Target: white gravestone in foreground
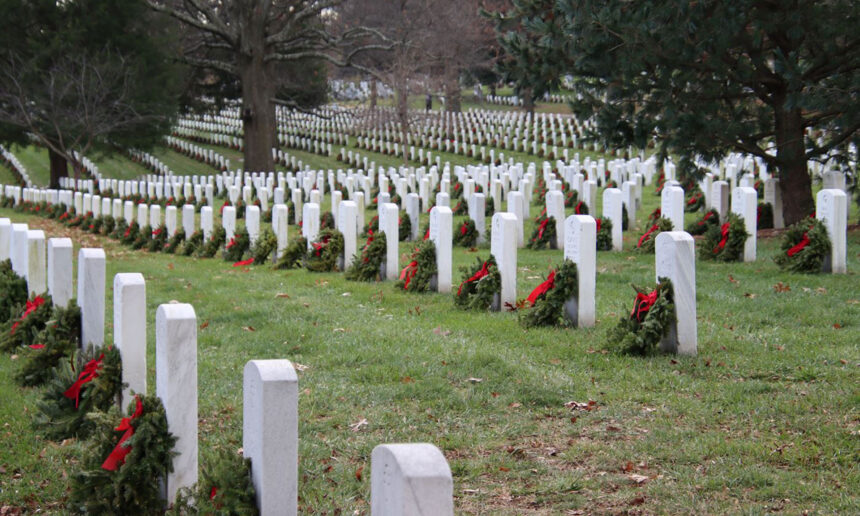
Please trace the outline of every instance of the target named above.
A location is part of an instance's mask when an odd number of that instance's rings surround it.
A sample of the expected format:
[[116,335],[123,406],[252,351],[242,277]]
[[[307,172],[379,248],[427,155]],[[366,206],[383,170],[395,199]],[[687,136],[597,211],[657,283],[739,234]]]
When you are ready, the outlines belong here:
[[614,188],[606,188],[603,193],[603,217],[609,219],[612,224],[611,234],[613,251],[621,251],[623,246],[623,196],[621,190]]
[[341,201],[338,206],[337,228],[343,234],[344,240],[343,260],[342,271],[353,265],[353,260],[357,251],[357,229],[355,220],[357,216],[357,204],[353,201]]
[[716,210],[719,215],[721,222],[724,222],[729,212],[729,184],[725,181],[714,181],[711,186],[710,203],[711,201],[710,209]]
[[277,515],[289,516],[297,514],[298,480],[298,381],[296,372],[289,360],[251,360],[244,366],[243,389],[243,456],[251,460],[252,478],[256,492],[257,506],[262,516]]
[[175,233],[177,228],[177,214],[178,212],[176,206],[166,206],[165,215],[165,223],[167,234],[168,239],[172,237]]
[[204,235],[204,240],[208,240],[212,234],[213,228],[213,210],[210,206],[206,206],[201,209],[201,229]]
[[475,193],[470,197],[468,204],[468,214],[475,224],[478,235],[477,243],[480,244],[486,242],[485,233],[486,224],[485,223],[485,196],[481,193]]
[[234,237],[236,229],[236,209],[232,206],[227,206],[223,208],[222,217],[222,226],[226,234],[225,236],[227,243]]
[[656,278],[666,277],[672,282],[676,321],[661,342],[661,350],[686,355],[697,355],[696,287],[695,268],[695,245],[691,235],[682,231],[661,232],[656,239],[655,246]]
[[198,480],[198,430],[197,327],[195,311],[191,305],[176,303],[159,305],[156,315],[156,392],[165,408],[169,431],[178,439],[174,449],[178,454],[173,460],[174,471],[164,479],[165,497],[168,504],[172,504],[179,489],[193,486]]
[[746,231],[749,235],[745,242],[743,254],[743,262],[752,262],[756,260],[757,211],[757,194],[754,188],[750,187],[736,187],[732,194],[732,204],[731,208],[732,212],[737,214],[743,219]]
[[673,230],[680,231],[684,231],[684,190],[677,186],[665,186],[661,193],[661,216],[666,218],[672,222]]
[[507,195],[507,212],[514,214],[517,218],[517,244],[518,248],[522,248],[524,245],[524,205],[523,194],[518,191],[510,191]]
[[195,207],[189,204],[185,204],[182,208],[182,222],[183,230],[185,233],[186,238],[190,238],[195,231]]
[[450,293],[452,285],[452,261],[453,257],[452,246],[453,217],[451,209],[448,207],[438,205],[430,210],[430,240],[434,242],[436,253],[437,276],[436,287],[437,292],[444,293]]
[[374,447],[371,458],[371,516],[453,516],[454,512],[452,475],[446,459],[440,450],[431,444],[418,443],[416,444],[387,444]]
[[105,281],[106,257],[103,249],[97,248],[80,248],[78,258],[78,276],[77,301],[81,311],[81,348],[86,350],[91,343],[96,348],[100,348],[104,343],[105,297]]
[[846,260],[847,254],[847,196],[843,190],[835,189],[825,189],[819,191],[816,198],[816,218],[825,225],[831,244],[831,255],[825,259],[824,271],[836,274],[843,274],[847,272]]
[[288,222],[289,212],[287,205],[283,204],[276,204],[273,206],[272,223],[272,227],[276,237],[277,242],[276,246],[276,250],[274,254],[274,261],[280,259],[288,244]]
[[406,195],[405,202],[405,210],[410,219],[410,225],[411,223],[409,239],[413,241],[419,239],[420,223],[420,197],[415,193],[410,193]]
[[26,278],[28,261],[27,244],[27,237],[29,229],[27,224],[16,223],[12,225],[12,230],[10,250],[10,254],[13,271],[22,278]]
[[396,204],[391,203],[381,204],[379,211],[379,230],[386,235],[385,279],[389,280],[397,280],[399,272],[398,262],[399,244],[398,209]]
[[41,230],[28,230],[27,237],[28,272],[27,276],[28,292],[29,296],[39,295],[45,293],[47,288],[46,268],[47,268],[46,248],[45,233]]
[[771,177],[765,180],[764,185],[764,202],[771,204],[773,213],[773,221],[775,230],[784,228],[783,204],[781,197],[781,192],[778,178]]
[[246,207],[245,216],[246,229],[248,233],[251,247],[253,248],[260,234],[260,207],[253,205]]
[[47,255],[47,285],[49,293],[55,306],[66,308],[73,297],[73,245],[70,238],[52,238],[48,240]]
[[556,249],[563,248],[564,242],[564,224],[565,220],[564,203],[564,194],[559,190],[551,190],[546,193],[546,216],[554,218],[556,234],[556,241],[551,243],[551,248]]
[[120,352],[122,363],[122,382],[128,385],[123,388],[122,397],[122,412],[127,414],[127,408],[133,398],[132,392],[136,394],[147,394],[146,346],[147,342],[146,311],[146,290],[144,276],[138,273],[121,273],[115,275],[113,284],[114,292],[114,343]]
[[311,245],[318,237],[320,230],[320,209],[319,204],[311,202],[303,205],[302,226],[302,235],[307,241],[307,249],[311,249]]
[[596,222],[594,218],[588,215],[570,215],[565,222],[565,234],[564,257],[576,264],[578,277],[578,291],[575,298],[567,302],[565,306],[566,315],[570,318],[577,327],[593,327],[595,323],[596,259]]
[[4,261],[11,258],[11,248],[12,226],[11,220],[7,218],[0,218],[0,261]]
[[516,233],[516,215],[500,212],[493,215],[491,226],[492,233],[491,238],[491,252],[497,263],[501,279],[501,291],[499,309],[503,309],[506,303],[515,304],[516,300],[517,249],[516,244],[517,240]]

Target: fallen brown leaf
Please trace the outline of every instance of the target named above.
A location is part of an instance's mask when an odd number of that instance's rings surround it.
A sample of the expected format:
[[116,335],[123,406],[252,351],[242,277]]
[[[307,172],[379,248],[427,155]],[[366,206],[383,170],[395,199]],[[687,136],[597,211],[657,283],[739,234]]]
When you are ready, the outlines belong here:
[[358,482],[362,481],[362,475],[364,466],[360,466],[356,471],[355,473],[355,477]]
[[247,331],[254,332],[256,331],[254,327],[252,326],[247,326],[243,327],[243,330]]
[[634,474],[632,474],[627,477],[635,483],[640,485],[643,484],[649,480],[649,477],[644,475]]
[[289,299],[290,297],[288,294],[284,293],[278,293],[274,296],[277,298],[285,298]]
[[361,430],[361,429],[369,424],[367,420],[368,419],[362,418],[357,422],[353,424],[350,425],[350,429],[354,432],[357,432]]
[[200,330],[206,329],[209,325],[209,323],[207,320],[200,325]]

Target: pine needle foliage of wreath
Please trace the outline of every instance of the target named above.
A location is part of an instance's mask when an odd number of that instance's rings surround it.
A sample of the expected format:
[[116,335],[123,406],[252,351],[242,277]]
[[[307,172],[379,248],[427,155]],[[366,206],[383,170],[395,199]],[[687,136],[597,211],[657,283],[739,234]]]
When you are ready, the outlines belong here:
[[337,269],[338,260],[342,255],[344,247],[344,238],[341,232],[331,229],[327,229],[320,232],[317,240],[311,244],[311,246],[305,256],[304,263],[305,268],[312,272],[331,272]]
[[[526,246],[530,249],[537,250],[554,246],[556,242],[556,223],[554,217],[549,217],[544,214],[538,217],[535,227],[529,240]],[[541,225],[544,225],[544,229],[541,234]]]
[[179,247],[186,238],[184,228],[178,228],[172,237],[171,236],[165,245],[163,249],[165,253],[170,254],[174,254]]
[[153,231],[151,226],[147,225],[140,229],[137,236],[132,244],[132,248],[136,250],[139,249],[148,248],[149,244],[152,239],[152,233]]
[[371,231],[375,234],[379,233],[379,219],[378,215],[374,215],[365,225],[362,232],[361,237],[367,237]]
[[[670,329],[676,318],[672,285],[669,279],[660,277],[657,286],[657,298],[640,322],[633,314],[623,316],[615,327],[609,331],[609,348],[618,352],[643,355],[656,350],[660,342]],[[632,285],[637,294],[646,295],[650,292],[636,285]]]
[[458,201],[452,210],[452,215],[456,216],[461,215],[468,215],[468,203],[463,200],[458,200]]
[[686,231],[692,235],[702,235],[708,231],[712,227],[720,227],[719,221],[720,219],[718,213],[714,208],[704,213],[702,217],[699,220],[692,222],[687,226]]
[[[73,475],[69,509],[76,513],[99,515],[147,516],[162,513],[165,503],[161,497],[160,478],[173,471],[174,448],[177,438],[169,432],[166,414],[159,397],[139,395],[143,414],[129,421],[135,433],[125,443],[132,446],[122,465],[114,471],[103,469],[102,464],[118,443],[124,432],[115,430],[120,421],[120,412],[115,408],[105,413],[97,412],[92,415],[94,429],[81,463],[82,470]],[[132,416],[137,404],[133,401],[129,406],[128,416]]]
[[430,240],[425,240],[417,244],[409,260],[409,263],[416,262],[414,273],[408,274],[406,278],[400,279],[396,282],[395,286],[408,292],[417,293],[422,293],[430,291],[430,284],[432,277],[436,275],[438,271],[436,261],[436,253],[435,244]]
[[[51,318],[53,311],[53,305],[51,297],[46,294],[41,296],[44,301],[37,308],[22,319],[26,309],[26,305],[19,305],[17,310],[12,311],[17,314],[0,327],[0,350],[10,352],[22,346],[27,346],[37,343],[38,336],[45,326],[46,322]],[[29,301],[35,301],[37,297],[33,297]]]
[[186,240],[182,248],[182,255],[187,256],[191,256],[198,252],[202,247],[204,238],[204,234],[202,230],[197,230],[189,236]]
[[490,255],[487,261],[488,274],[479,280],[473,281],[467,281],[482,270],[484,262],[478,256],[476,264],[471,267],[461,267],[460,270],[463,274],[463,279],[458,289],[454,294],[454,304],[459,309],[487,311],[491,308],[496,297],[501,291],[501,278],[494,256]]
[[289,243],[283,254],[281,256],[277,261],[274,267],[276,269],[290,269],[299,267],[303,258],[307,252],[307,239],[299,235],[296,239]]
[[265,264],[277,246],[277,238],[272,230],[266,227],[258,236],[257,240],[251,249],[251,254],[253,257],[255,265]]
[[334,217],[331,211],[326,211],[321,214],[320,220],[320,230],[331,229],[335,229],[335,222]]
[[772,229],[774,226],[774,221],[773,206],[769,203],[759,202],[757,206],[757,229]]
[[233,239],[225,245],[223,252],[223,259],[228,262],[236,262],[241,260],[250,247],[250,237],[246,228],[242,227],[235,232]]
[[119,239],[122,244],[127,245],[134,245],[140,236],[141,229],[137,221],[132,221],[131,225],[127,225],[123,232],[119,235]]
[[712,260],[726,262],[738,261],[742,258],[746,240],[749,235],[746,231],[744,221],[737,214],[731,213],[728,216],[725,224],[728,224],[728,235],[724,244],[721,249],[719,245],[722,240],[722,229],[723,225],[711,226],[705,234],[699,248],[699,258],[705,260]]
[[667,231],[672,231],[673,227],[672,222],[668,219],[662,216],[657,218],[655,222],[649,228],[640,238],[637,243],[636,251],[645,254],[654,254],[655,250],[656,237],[662,232]]
[[[809,217],[791,226],[786,232],[781,243],[780,250],[774,259],[778,266],[784,270],[799,273],[821,273],[825,258],[830,255],[832,246],[825,225],[819,220]],[[804,234],[809,241],[807,245],[792,255],[788,257],[788,251],[800,243],[804,238]]]
[[454,232],[453,239],[453,245],[469,248],[475,247],[479,235],[474,220],[470,219],[466,219],[460,224]]
[[564,199],[564,207],[571,208],[575,206],[579,201],[579,195],[577,191],[573,189],[569,189],[565,192]]
[[21,385],[28,386],[41,385],[54,377],[55,373],[52,369],[59,366],[61,361],[71,358],[79,347],[81,328],[81,311],[75,299],[69,302],[68,307],[54,306],[52,318],[45,323],[45,327],[36,338],[36,345],[45,346],[39,349],[23,348],[21,368],[16,374],[16,379]]
[[[76,351],[69,360],[62,360],[54,370],[54,376],[46,383],[42,398],[38,404],[34,425],[46,438],[57,441],[77,436],[85,436],[94,430],[93,422],[86,416],[93,411],[105,411],[118,402],[122,389],[122,368],[119,350],[112,346],[99,349],[89,346],[86,352]],[[76,382],[88,362],[98,358],[104,353],[97,377],[81,386],[78,406],[75,405],[75,400],[65,396],[65,392]]]
[[596,233],[596,249],[599,251],[608,251],[612,250],[612,231],[613,227],[612,222],[609,218],[603,217],[598,219],[600,228]]
[[564,315],[564,304],[569,300],[577,295],[578,289],[578,272],[575,263],[566,259],[556,272],[554,282],[554,288],[539,296],[533,307],[520,311],[519,321],[522,326],[528,328],[543,326],[568,326],[571,322]]
[[167,229],[165,224],[161,224],[158,228],[152,231],[152,235],[147,245],[147,250],[150,252],[158,252],[163,251],[167,243],[168,236]]
[[7,259],[0,263],[0,293],[3,293],[0,297],[0,330],[5,325],[1,324],[12,320],[20,315],[21,309],[26,303],[28,296],[27,280],[17,275],[12,268],[11,260]]
[[690,194],[686,197],[684,207],[684,211],[690,213],[698,212],[705,207],[705,201],[704,194],[698,188],[690,192]]
[[399,215],[398,234],[400,242],[406,241],[410,238],[412,225],[410,216],[404,211],[401,211]]
[[359,253],[353,257],[352,264],[346,271],[346,279],[353,281],[379,281],[381,278],[381,266],[386,257],[387,248],[386,235],[383,233],[373,235],[373,239],[369,244],[365,244]]
[[251,461],[227,450],[220,450],[203,457],[200,478],[197,484],[191,489],[184,488],[179,491],[175,504],[167,514],[174,516],[214,515],[219,514],[242,516],[254,516],[260,513],[256,505],[256,494],[251,477]]
[[494,200],[491,196],[486,198],[485,209],[485,216],[492,216],[495,212],[495,207]]
[[106,215],[101,216],[101,234],[106,236],[110,236],[113,232],[116,226],[116,220],[112,216]]
[[212,232],[209,239],[204,242],[199,251],[199,256],[205,258],[213,258],[225,243],[226,237],[226,230],[221,226],[216,226]]

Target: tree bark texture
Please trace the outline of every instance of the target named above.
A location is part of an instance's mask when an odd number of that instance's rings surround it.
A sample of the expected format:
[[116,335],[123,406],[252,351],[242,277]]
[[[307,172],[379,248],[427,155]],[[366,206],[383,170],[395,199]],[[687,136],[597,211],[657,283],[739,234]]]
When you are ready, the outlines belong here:
[[49,188],[56,189],[60,188],[60,179],[68,176],[68,164],[65,156],[62,155],[49,148],[50,174],[50,181]]
[[802,114],[799,109],[789,110],[784,110],[777,108],[775,114],[777,157],[779,164],[779,183],[781,191],[783,204],[783,213],[786,225],[794,224],[812,213],[815,209],[813,200],[811,179],[808,172],[804,141],[804,126]]

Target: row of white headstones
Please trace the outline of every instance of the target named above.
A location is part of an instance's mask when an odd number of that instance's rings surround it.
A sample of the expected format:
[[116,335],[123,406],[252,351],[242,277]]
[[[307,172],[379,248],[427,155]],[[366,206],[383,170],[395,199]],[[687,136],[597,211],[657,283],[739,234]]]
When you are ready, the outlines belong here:
[[[243,389],[243,456],[250,459],[258,507],[262,515],[290,515],[298,512],[298,377],[290,360],[251,360],[244,366]],[[192,305],[172,302],[158,306],[156,314],[156,394],[164,405],[170,432],[177,437],[173,462],[174,471],[163,480],[164,496],[168,504],[173,502],[179,489],[192,486],[198,481],[197,317]],[[453,514],[453,480],[447,461],[439,449],[428,443],[381,444],[373,450],[371,458],[371,514],[386,516],[434,514]],[[14,224],[7,218],[0,218],[0,261],[11,258],[14,271],[27,279],[28,289],[32,295],[48,292],[57,306],[67,306],[73,299],[73,244],[70,238],[46,238],[43,230],[30,230],[26,224]],[[146,281],[141,273],[120,273],[115,275],[113,285],[114,344],[121,353],[123,389],[121,407],[124,412],[136,394],[147,392],[146,344]],[[98,348],[104,345],[106,255],[101,248],[80,248],[78,255],[77,302],[81,309],[82,327],[81,341]]]

